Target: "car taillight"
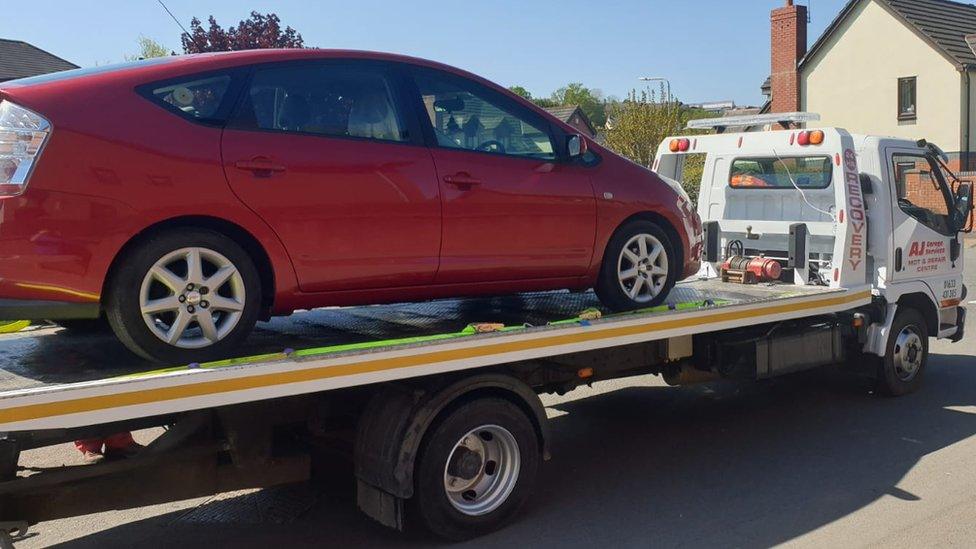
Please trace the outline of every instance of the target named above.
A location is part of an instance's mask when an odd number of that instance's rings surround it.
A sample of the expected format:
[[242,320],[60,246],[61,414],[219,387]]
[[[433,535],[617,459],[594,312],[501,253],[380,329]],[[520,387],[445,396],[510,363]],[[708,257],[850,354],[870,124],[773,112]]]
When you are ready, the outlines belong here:
[[46,119],[36,113],[3,99],[0,103],[0,198],[17,196],[23,193],[26,188],[33,168],[50,133],[51,125]]

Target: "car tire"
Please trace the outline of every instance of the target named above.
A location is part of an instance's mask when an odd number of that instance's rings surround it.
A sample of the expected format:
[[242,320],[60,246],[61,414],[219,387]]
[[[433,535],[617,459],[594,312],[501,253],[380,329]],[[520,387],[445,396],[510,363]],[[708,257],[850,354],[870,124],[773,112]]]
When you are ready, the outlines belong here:
[[928,359],[928,327],[922,314],[914,308],[900,308],[895,317],[891,327],[884,357],[879,357],[877,362],[876,387],[877,392],[885,396],[894,397],[906,395],[915,391],[921,386],[923,372]]
[[[460,541],[480,536],[501,528],[518,512],[533,491],[541,458],[539,441],[532,422],[522,409],[508,400],[488,397],[471,401],[444,412],[426,433],[418,452],[416,460],[414,496],[408,501],[408,518],[426,531],[447,540]],[[465,462],[462,446],[483,450],[488,458]],[[460,482],[456,489],[448,489],[454,481]]]
[[662,304],[672,288],[681,269],[672,241],[660,226],[648,220],[634,220],[620,227],[611,238],[606,248],[595,291],[602,303],[613,311],[626,311],[651,307]]
[[[262,300],[259,276],[253,261],[241,246],[227,236],[213,230],[197,228],[181,228],[155,234],[140,242],[121,259],[108,284],[105,308],[108,322],[120,341],[138,355],[158,363],[181,364],[225,358],[247,337],[258,319]],[[191,262],[199,268],[191,268]]]

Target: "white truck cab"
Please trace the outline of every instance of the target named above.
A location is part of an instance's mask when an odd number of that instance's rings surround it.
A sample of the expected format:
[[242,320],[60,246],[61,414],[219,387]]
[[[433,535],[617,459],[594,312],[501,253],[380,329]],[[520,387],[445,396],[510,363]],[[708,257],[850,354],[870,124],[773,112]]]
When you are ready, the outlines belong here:
[[[689,129],[716,128],[718,134],[678,136],[663,140],[652,168],[664,177],[685,182],[702,170],[698,209],[705,228],[705,249],[701,278],[717,277],[729,256],[776,259],[784,269],[776,283],[852,288],[870,286],[879,313],[867,323],[863,352],[879,356],[903,354],[904,364],[894,366],[908,376],[917,353],[912,348],[927,345],[927,337],[947,338],[957,341],[963,337],[965,318],[961,233],[972,231],[972,183],[959,181],[947,168],[945,155],[936,146],[920,141],[852,134],[840,128],[818,128],[724,134],[725,127],[803,121],[819,117],[805,113],[748,117],[732,117],[693,121]],[[907,317],[920,317],[921,321],[906,323]]]

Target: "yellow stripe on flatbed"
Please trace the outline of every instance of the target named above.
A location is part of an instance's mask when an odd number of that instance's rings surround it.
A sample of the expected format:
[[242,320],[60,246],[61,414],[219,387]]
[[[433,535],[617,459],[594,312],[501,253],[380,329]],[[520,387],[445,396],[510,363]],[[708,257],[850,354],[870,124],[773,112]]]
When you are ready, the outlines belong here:
[[426,352],[402,356],[364,360],[352,363],[316,367],[307,369],[193,383],[175,386],[10,407],[0,410],[0,424],[5,424],[138,405],[281,385],[378,372],[502,354],[645,334],[688,327],[751,319],[761,316],[789,313],[848,304],[870,298],[871,291],[860,291],[856,293],[797,303],[776,304],[764,307],[708,313],[650,323],[555,335],[515,341],[492,343],[466,348]]

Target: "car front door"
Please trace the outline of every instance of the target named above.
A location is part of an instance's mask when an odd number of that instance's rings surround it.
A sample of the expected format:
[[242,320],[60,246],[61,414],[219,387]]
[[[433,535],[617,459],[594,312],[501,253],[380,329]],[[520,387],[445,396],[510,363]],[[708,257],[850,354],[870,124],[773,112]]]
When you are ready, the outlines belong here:
[[924,280],[938,300],[957,298],[961,295],[958,280],[963,266],[961,261],[953,257],[956,233],[951,227],[949,216],[953,200],[940,166],[920,149],[887,148],[886,152],[892,195],[897,202],[891,210],[893,234],[892,250],[894,260],[889,279],[895,282],[914,280]]
[[587,168],[581,164],[561,160],[553,130],[546,119],[482,84],[444,72],[418,69],[413,72],[421,119],[424,123],[439,178],[443,213],[441,261],[437,283],[468,283],[584,276],[590,263],[595,236],[596,204]]
[[271,226],[289,251],[303,292],[314,292],[430,284],[436,274],[441,234],[441,207],[435,170],[429,150],[424,145],[415,121],[404,114],[397,77],[383,65],[360,62],[308,62],[255,67],[237,116],[226,128],[221,145],[226,176],[235,194]]

